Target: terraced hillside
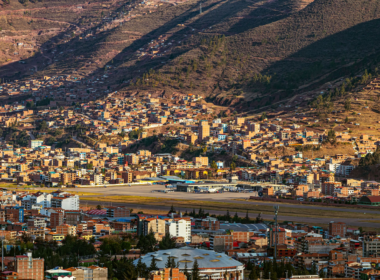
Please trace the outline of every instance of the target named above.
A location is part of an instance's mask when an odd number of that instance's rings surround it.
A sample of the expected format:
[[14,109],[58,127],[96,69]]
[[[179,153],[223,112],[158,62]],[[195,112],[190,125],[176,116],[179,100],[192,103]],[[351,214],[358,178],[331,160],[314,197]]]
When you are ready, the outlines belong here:
[[136,91],[147,90],[159,90],[169,94],[174,91],[201,93],[217,104],[235,106],[241,109],[254,109],[277,102],[288,100],[296,94],[306,94],[325,82],[349,75],[359,74],[365,68],[376,68],[379,51],[379,36],[380,1],[374,0],[218,0],[170,2],[152,1],[148,2],[96,1],[50,1],[36,2],[4,0],[0,14],[1,39],[0,44],[0,76],[6,79],[19,79],[31,76],[53,75],[61,73],[72,73],[90,78],[104,74],[104,68],[110,69],[108,82],[111,89]]

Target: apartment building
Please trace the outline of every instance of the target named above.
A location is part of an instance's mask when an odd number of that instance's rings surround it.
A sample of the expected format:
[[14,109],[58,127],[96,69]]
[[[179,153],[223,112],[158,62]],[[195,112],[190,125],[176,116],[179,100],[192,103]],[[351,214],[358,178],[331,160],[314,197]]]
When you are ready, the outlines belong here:
[[166,231],[166,227],[165,220],[152,218],[148,218],[150,219],[143,220],[142,227],[142,232],[144,235],[148,235],[151,231],[156,234],[158,234],[165,235]]
[[347,228],[345,223],[341,222],[337,222],[331,221],[329,224],[329,235],[333,237],[340,236],[340,237],[344,237],[346,236]]
[[65,210],[79,210],[79,196],[77,195],[71,195],[69,196],[61,196],[53,197],[51,201],[51,207],[54,208],[61,208]]
[[73,267],[64,270],[70,271],[72,276],[76,278],[76,280],[107,280],[108,276],[108,269],[105,267],[100,267],[93,265],[94,266],[86,267],[76,267],[78,268]]
[[32,253],[28,252],[26,255],[16,256],[15,261],[15,272],[17,272],[20,280],[24,279],[43,280],[44,278],[44,259],[38,258],[32,258]]
[[68,224],[64,224],[56,227],[56,230],[57,234],[61,234],[65,236],[69,235],[74,236],[76,236],[76,226],[66,225]]
[[63,224],[64,222],[64,213],[62,211],[58,211],[54,213],[51,213],[50,216],[50,227],[52,228],[56,228],[58,226]]
[[231,235],[213,235],[209,237],[210,245],[210,249],[211,249],[217,252],[222,252],[233,249],[233,236]]
[[191,220],[188,218],[176,218],[178,219],[174,219],[171,221],[166,222],[166,233],[169,233],[171,237],[182,237],[184,238],[184,242],[191,242]]
[[110,206],[106,208],[107,212],[107,217],[114,218],[125,217],[129,217],[130,215],[130,209],[126,207],[116,206]]

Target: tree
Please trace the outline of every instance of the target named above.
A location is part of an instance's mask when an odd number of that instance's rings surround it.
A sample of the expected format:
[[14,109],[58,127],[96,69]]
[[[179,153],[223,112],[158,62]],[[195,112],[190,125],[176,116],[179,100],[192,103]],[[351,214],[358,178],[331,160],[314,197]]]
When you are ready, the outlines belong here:
[[32,101],[28,101],[26,104],[26,108],[33,108],[34,106],[34,102]]
[[215,161],[212,161],[211,166],[211,168],[215,170],[216,172],[218,169],[218,167]]
[[102,206],[101,205],[97,205],[96,208],[97,210],[101,210],[102,208]]
[[346,111],[351,110],[351,103],[350,99],[346,99],[345,102],[344,107]]
[[335,144],[336,142],[336,138],[335,131],[332,129],[328,132],[327,139],[331,144]]
[[248,223],[250,222],[249,214],[248,213],[248,209],[246,212],[245,222]]
[[169,211],[169,214],[173,213],[177,213],[176,212],[173,205],[171,205],[171,207]]
[[229,221],[231,220],[231,217],[228,209],[226,215],[226,220]]
[[346,125],[349,121],[349,120],[347,116],[346,115],[345,121]]
[[248,280],[256,280],[258,277],[257,273],[256,268],[254,265],[250,273],[248,278],[250,279]]
[[235,214],[233,218],[233,222],[237,222],[235,223],[239,222],[239,218],[237,212],[235,212]]
[[159,243],[159,248],[162,250],[171,249],[175,248],[176,244],[174,240],[172,238],[169,233],[166,233],[165,235]]
[[188,270],[187,263],[185,263],[185,266],[183,272],[186,277],[186,280],[189,280],[190,278],[190,274]]
[[155,258],[153,255],[151,263],[149,267],[149,271],[153,271],[158,270],[158,269]]
[[38,130],[41,131],[46,131],[48,127],[46,121],[43,121],[39,123],[37,127]]
[[263,112],[260,118],[261,122],[262,121],[267,118],[267,116],[266,112]]
[[197,260],[195,260],[193,264],[192,273],[192,280],[199,280],[201,279],[200,275],[199,266]]
[[232,171],[236,169],[236,165],[235,162],[232,162],[230,165],[230,170]]

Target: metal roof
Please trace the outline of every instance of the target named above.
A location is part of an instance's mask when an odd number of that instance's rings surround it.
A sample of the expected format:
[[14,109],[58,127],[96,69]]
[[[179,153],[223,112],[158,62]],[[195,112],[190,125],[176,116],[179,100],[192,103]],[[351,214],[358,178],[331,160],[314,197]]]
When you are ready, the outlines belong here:
[[[181,247],[183,248],[174,249],[162,250],[155,252],[146,254],[145,256],[141,257],[141,261],[149,267],[154,256],[158,268],[161,269],[165,268],[168,258],[174,258],[175,263],[178,263],[180,269],[184,269],[186,264],[188,269],[191,269],[196,259],[200,269],[209,269],[211,268],[216,269],[220,268],[224,271],[226,267],[232,268],[236,268],[244,265],[223,253],[218,253],[214,251],[187,247]],[[134,261],[135,266],[138,262],[138,259]]]
[[220,224],[220,229],[228,230],[241,231],[252,231],[267,230],[268,228],[268,226],[267,225],[262,223],[256,224],[249,224],[233,223],[227,224],[227,223],[225,224]]

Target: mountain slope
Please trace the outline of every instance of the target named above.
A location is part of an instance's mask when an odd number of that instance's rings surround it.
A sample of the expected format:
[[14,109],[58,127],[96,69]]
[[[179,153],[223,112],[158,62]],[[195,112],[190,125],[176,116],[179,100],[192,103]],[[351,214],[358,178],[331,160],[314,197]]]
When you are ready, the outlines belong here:
[[[155,1],[144,4],[132,1],[125,3],[109,1],[87,3],[67,1],[53,1],[30,3],[30,14],[18,6],[10,8],[13,14],[0,14],[0,25],[9,42],[14,42],[17,32],[26,36],[29,32],[37,43],[35,50],[24,57],[26,65],[19,65],[9,46],[0,48],[12,60],[0,66],[0,75],[11,78],[21,78],[31,76],[51,75],[59,73],[76,73],[89,79],[103,74],[107,68],[109,88],[121,91],[163,90],[168,94],[173,91],[200,93],[219,105],[233,105],[241,109],[253,109],[268,105],[314,89],[321,84],[348,75],[355,75],[365,68],[376,66],[379,52],[379,38],[380,1],[376,0],[251,0],[212,0],[202,1],[202,13],[200,13],[200,1],[190,0],[177,4]],[[27,23],[9,25],[9,20],[16,13],[20,15],[19,20]],[[69,6],[68,13],[57,4],[65,3]],[[1,26],[1,15],[5,21]],[[31,66],[38,70],[30,71]]]

